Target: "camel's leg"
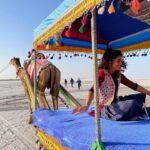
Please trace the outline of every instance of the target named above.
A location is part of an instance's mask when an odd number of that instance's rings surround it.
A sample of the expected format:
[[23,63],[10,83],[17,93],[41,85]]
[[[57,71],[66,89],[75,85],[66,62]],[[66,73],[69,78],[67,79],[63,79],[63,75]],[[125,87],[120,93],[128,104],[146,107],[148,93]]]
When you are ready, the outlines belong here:
[[52,101],[54,110],[58,110],[58,97],[54,96],[52,96]]
[[31,105],[31,101],[28,91],[27,87],[24,83],[23,85],[25,94],[27,96],[28,100],[29,110],[30,114],[28,122],[30,125],[32,122],[32,112]]
[[46,99],[44,92],[39,91],[38,90],[37,95],[40,100],[40,101],[44,108],[49,109],[50,109],[50,107]]

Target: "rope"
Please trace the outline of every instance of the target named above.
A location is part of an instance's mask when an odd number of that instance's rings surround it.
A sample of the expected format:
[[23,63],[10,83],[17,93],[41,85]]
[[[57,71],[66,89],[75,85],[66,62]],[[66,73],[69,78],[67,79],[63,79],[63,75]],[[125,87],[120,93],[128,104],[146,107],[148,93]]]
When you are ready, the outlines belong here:
[[66,107],[66,108],[70,108],[69,107],[68,105],[62,97],[58,96],[58,97]]
[[0,70],[0,73],[4,72],[10,65],[9,62],[4,68]]

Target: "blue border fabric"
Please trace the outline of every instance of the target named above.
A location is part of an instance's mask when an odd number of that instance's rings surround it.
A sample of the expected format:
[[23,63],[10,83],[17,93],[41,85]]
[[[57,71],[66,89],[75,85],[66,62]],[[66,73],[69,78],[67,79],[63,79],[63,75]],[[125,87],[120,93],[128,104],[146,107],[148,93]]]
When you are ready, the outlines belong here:
[[[84,41],[72,39],[62,37],[61,40],[64,44],[65,46],[80,47],[87,48],[91,48],[92,46],[91,42]],[[97,48],[103,50],[105,50],[107,47],[107,45],[103,44],[97,44]],[[51,40],[47,43],[52,44],[54,43],[54,42],[53,38],[52,40]]]
[[135,36],[130,36],[123,39],[121,39],[117,41],[115,41],[109,44],[109,46],[115,49],[131,45],[136,43],[140,43],[141,42],[150,40],[150,29],[142,32],[141,32]]
[[[88,115],[88,113],[83,113],[79,115],[75,115],[71,114],[71,110],[67,110],[69,109],[55,111],[42,109],[37,109],[33,114],[33,124],[41,129],[45,133],[49,134],[49,135],[54,137],[60,142],[62,146],[70,147],[74,150],[89,150],[94,142],[95,140],[95,118]],[[124,122],[118,121],[114,121],[102,119],[101,120],[102,141],[106,150],[149,150],[150,148],[150,121],[130,121]]]

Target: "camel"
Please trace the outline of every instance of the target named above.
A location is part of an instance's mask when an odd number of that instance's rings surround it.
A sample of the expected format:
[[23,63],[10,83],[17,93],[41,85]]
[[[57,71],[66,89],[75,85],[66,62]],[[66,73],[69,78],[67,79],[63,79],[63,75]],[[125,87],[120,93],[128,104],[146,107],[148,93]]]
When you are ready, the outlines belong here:
[[[37,83],[37,96],[39,99],[43,107],[47,109],[50,109],[50,107],[46,99],[45,94],[45,90],[46,88],[50,88],[51,89],[53,85],[53,89],[50,93],[52,97],[53,106],[54,110],[57,110],[58,108],[58,98],[60,82],[60,72],[54,65],[50,64],[40,71]],[[23,78],[23,74],[25,69],[21,66],[20,59],[15,57],[10,60],[10,64],[11,64],[16,68],[16,72],[18,76],[22,82],[22,84],[24,88],[25,93],[29,101],[29,106],[30,114],[32,114],[31,105],[31,100],[29,94],[28,87],[27,89],[26,83]],[[32,115],[30,115],[29,123],[31,123],[32,119]],[[56,71],[57,73],[57,79],[56,76]]]

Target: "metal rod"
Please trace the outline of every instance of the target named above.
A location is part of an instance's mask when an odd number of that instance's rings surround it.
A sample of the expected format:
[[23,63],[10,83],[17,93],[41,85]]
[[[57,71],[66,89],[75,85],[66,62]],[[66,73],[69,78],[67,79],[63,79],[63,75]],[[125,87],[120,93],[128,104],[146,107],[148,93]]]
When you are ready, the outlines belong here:
[[97,46],[97,36],[96,32],[97,34],[96,25],[96,12],[95,8],[92,12],[91,25],[91,30],[92,42],[92,46],[93,62],[93,71],[94,75],[93,73],[94,77],[94,93],[95,109],[95,115],[96,131],[96,140],[99,141],[100,141],[101,136],[100,127],[100,115],[99,106],[98,108],[99,104],[99,98],[98,94],[99,96],[98,91],[99,90],[98,83],[98,72],[97,57],[97,52],[96,54]]

